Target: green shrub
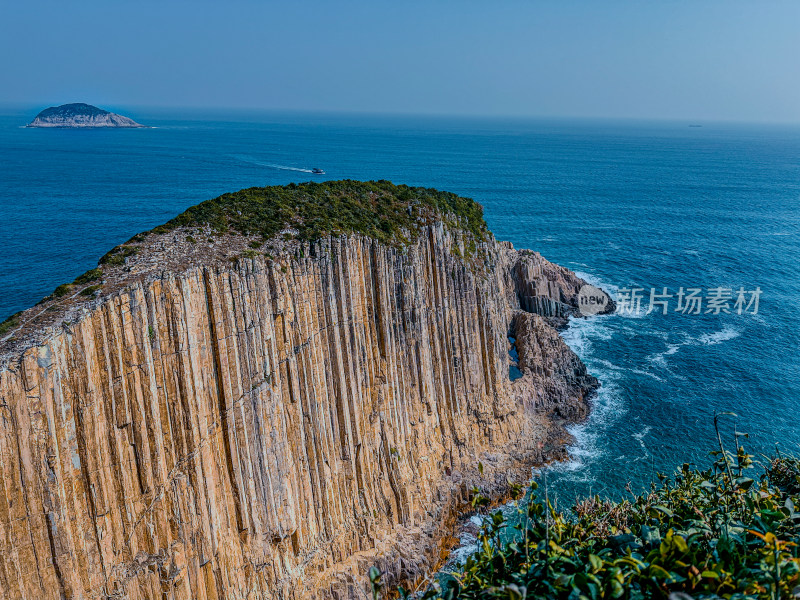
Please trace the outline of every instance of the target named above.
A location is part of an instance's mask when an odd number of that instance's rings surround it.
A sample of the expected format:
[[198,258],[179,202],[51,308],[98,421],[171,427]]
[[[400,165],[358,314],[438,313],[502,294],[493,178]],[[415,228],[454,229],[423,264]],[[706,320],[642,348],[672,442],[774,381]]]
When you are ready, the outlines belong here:
[[100,258],[99,264],[103,265],[120,266],[125,264],[125,259],[135,254],[139,251],[139,247],[124,245],[117,246]]
[[797,458],[781,455],[780,454],[771,460],[766,470],[766,475],[770,482],[775,485],[788,494],[794,495],[800,493],[800,462]]
[[138,233],[131,238],[130,239],[126,244],[137,243],[139,243],[145,241],[149,233],[150,232],[141,232],[143,233]]
[[20,320],[19,318],[22,313],[18,312],[13,314],[4,320],[0,325],[0,336],[4,335],[10,331],[16,328],[20,325]]
[[[497,510],[486,519],[479,535],[479,550],[467,560],[460,573],[415,597],[469,600],[486,599],[560,599],[569,600],[623,598],[631,600],[674,597],[699,599],[714,598],[796,598],[800,590],[800,495],[800,462],[792,457],[776,456],[758,476],[751,457],[740,446],[734,455],[721,448],[709,470],[701,471],[685,463],[672,477],[659,475],[659,483],[630,501],[611,502],[595,497],[578,501],[569,513],[560,512],[544,500],[535,482],[531,484],[529,501],[521,505],[513,517]],[[380,573],[369,572],[375,598],[381,597]],[[409,597],[402,588],[397,591],[401,597]]]
[[54,291],[52,295],[59,298],[65,296],[71,292],[72,288],[72,284],[60,284]]
[[81,295],[86,296],[93,296],[95,292],[96,292],[101,289],[102,285],[94,285],[84,288],[80,293]]
[[77,285],[82,285],[98,279],[102,276],[102,271],[99,267],[88,271],[76,278],[73,283]]

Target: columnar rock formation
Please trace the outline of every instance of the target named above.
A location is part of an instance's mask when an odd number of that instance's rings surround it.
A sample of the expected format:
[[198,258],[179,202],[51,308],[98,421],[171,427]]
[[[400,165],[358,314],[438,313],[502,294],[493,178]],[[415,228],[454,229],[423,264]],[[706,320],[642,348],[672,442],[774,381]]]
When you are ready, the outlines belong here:
[[[29,599],[92,598],[158,599],[355,597],[359,571],[373,560],[434,549],[438,521],[460,490],[457,477],[489,452],[495,470],[538,460],[553,417],[578,419],[586,415],[586,394],[597,385],[549,322],[572,312],[581,279],[534,254],[488,239],[467,259],[469,235],[438,223],[424,228],[411,246],[393,247],[359,235],[332,236],[272,258],[262,256],[190,261],[179,269],[166,264],[185,235],[172,232],[157,236],[121,270],[111,292],[79,304],[26,337],[22,331],[5,346],[0,376],[0,597]],[[509,334],[515,337],[523,377],[510,380]]]

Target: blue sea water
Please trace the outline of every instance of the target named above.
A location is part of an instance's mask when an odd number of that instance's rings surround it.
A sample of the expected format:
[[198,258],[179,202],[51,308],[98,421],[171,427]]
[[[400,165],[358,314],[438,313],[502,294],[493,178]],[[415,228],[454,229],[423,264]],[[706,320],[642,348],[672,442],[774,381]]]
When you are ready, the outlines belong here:
[[[699,128],[680,122],[541,121],[252,113],[206,114],[137,110],[128,113],[153,129],[101,131],[20,129],[37,111],[5,109],[0,116],[0,318],[27,307],[92,266],[111,247],[201,201],[243,187],[319,179],[381,179],[445,189],[475,198],[484,205],[486,218],[497,237],[537,251],[613,292],[632,287],[649,288],[761,288],[758,314],[685,315],[675,311],[675,298],[667,314],[616,315],[575,321],[564,336],[603,384],[588,423],[574,427],[573,460],[552,469],[552,482],[562,497],[591,493],[618,497],[629,481],[636,488],[648,485],[656,471],[669,471],[686,460],[705,465],[713,444],[713,414],[733,410],[739,430],[750,434],[749,447],[756,452],[796,448],[800,439],[800,339],[800,127],[705,123]],[[308,171],[318,165],[328,174],[316,177]],[[734,419],[728,418],[725,428],[729,438]]]

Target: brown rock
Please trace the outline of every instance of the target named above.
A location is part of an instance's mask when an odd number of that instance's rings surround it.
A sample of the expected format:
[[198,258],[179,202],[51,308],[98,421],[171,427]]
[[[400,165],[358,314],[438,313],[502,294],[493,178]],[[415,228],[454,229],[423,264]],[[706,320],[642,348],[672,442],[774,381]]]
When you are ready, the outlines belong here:
[[[543,458],[542,444],[554,435],[553,423],[585,417],[587,394],[597,385],[551,324],[572,311],[581,279],[535,255],[489,239],[472,257],[462,258],[465,234],[435,224],[406,249],[383,246],[360,236],[329,238],[294,254],[226,260],[233,247],[214,243],[219,261],[205,258],[175,263],[181,232],[157,237],[104,284],[101,298],[75,298],[26,312],[15,342],[6,338],[0,370],[0,597],[31,600],[70,598],[180,599],[359,598],[367,568],[378,561],[394,578],[412,577],[436,560],[442,525],[478,478],[474,465],[483,460],[485,481],[504,479],[511,465],[523,471]],[[510,381],[509,334],[515,337],[522,378]]]

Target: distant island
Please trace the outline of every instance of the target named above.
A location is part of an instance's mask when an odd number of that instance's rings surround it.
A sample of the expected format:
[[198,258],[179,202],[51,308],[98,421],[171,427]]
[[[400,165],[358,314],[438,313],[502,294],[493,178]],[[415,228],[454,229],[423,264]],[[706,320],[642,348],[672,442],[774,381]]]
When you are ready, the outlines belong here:
[[27,127],[52,128],[135,128],[146,127],[129,118],[85,103],[72,103],[45,109],[39,113]]

